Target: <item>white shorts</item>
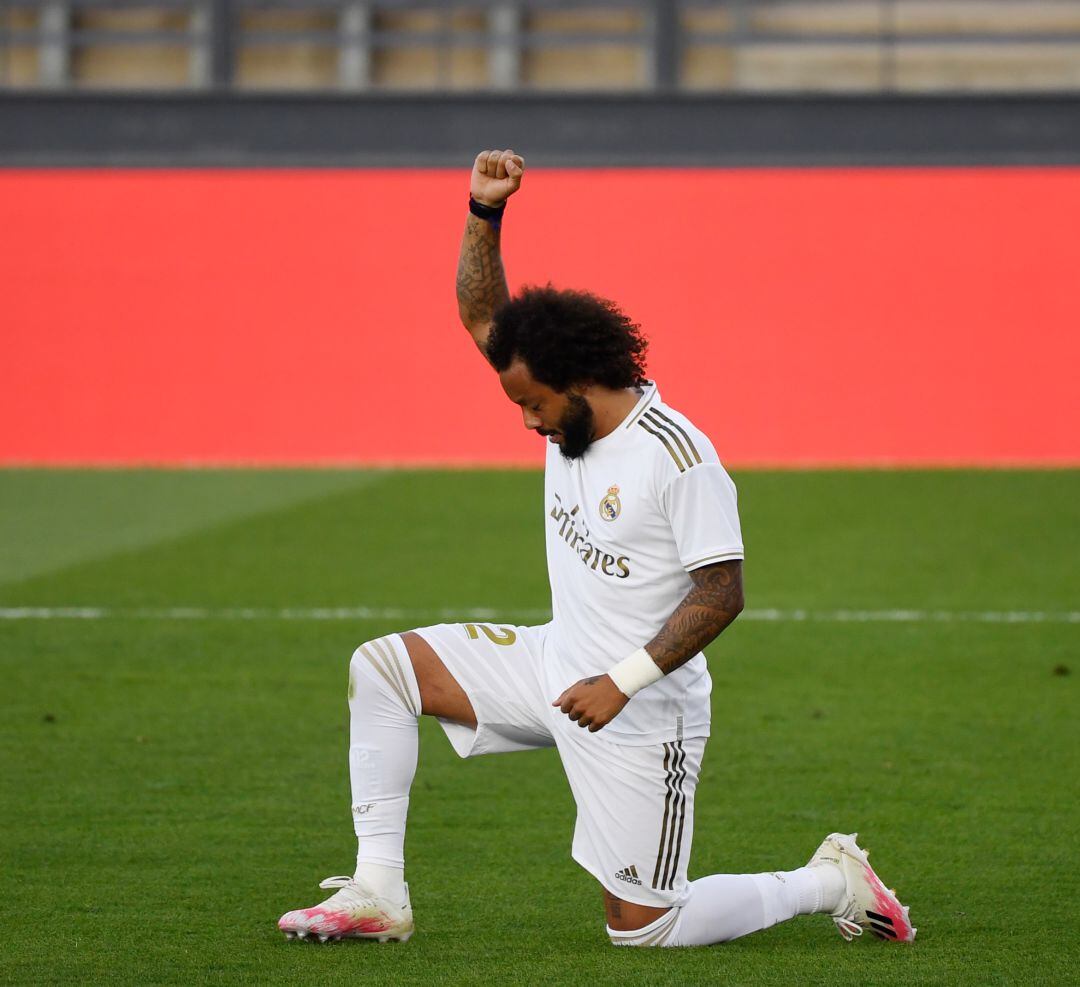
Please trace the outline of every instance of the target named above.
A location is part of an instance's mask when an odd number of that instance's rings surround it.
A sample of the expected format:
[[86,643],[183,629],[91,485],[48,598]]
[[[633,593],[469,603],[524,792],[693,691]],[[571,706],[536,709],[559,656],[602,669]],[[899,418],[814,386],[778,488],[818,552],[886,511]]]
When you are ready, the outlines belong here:
[[556,746],[578,809],[571,856],[609,892],[622,900],[655,907],[671,907],[683,904],[687,895],[687,871],[692,840],[694,797],[706,738],[700,737],[649,746],[626,746],[605,741],[602,730],[591,734],[550,704],[557,697],[546,695],[540,675],[545,627],[481,624],[442,624],[414,631],[428,642],[470,699],[478,721],[476,729],[440,719],[454,750],[462,757]]

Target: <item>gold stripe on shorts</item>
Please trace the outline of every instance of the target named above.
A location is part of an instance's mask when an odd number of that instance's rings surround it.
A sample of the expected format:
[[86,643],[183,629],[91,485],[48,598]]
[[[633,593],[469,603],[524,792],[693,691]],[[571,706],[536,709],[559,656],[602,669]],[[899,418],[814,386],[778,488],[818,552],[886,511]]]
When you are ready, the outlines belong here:
[[673,791],[670,782],[670,775],[669,766],[671,758],[671,748],[668,743],[664,743],[664,758],[665,784],[667,788],[667,793],[665,799],[665,806],[660,838],[660,842],[657,854],[657,861],[651,885],[654,889],[658,887],[660,876],[660,871],[663,859],[663,852],[666,836],[670,811],[670,807]]
[[686,776],[685,764],[686,754],[680,741],[664,744],[665,753],[664,764],[666,788],[665,810],[652,885],[654,889],[673,890],[674,880],[677,874],[685,823],[685,794],[682,786]]

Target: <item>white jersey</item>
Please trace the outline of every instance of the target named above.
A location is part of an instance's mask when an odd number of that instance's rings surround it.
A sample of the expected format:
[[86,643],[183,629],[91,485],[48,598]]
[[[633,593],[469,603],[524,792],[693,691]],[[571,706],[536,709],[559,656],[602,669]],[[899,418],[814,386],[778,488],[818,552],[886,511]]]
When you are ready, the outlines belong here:
[[[713,563],[744,558],[735,488],[707,437],[681,414],[663,403],[654,384],[648,383],[636,407],[614,431],[591,444],[582,458],[566,460],[555,444],[549,444],[545,472],[546,547],[553,616],[544,644],[544,678],[552,700],[578,679],[602,673],[653,638],[692,587],[689,571]],[[610,742],[636,745],[709,735],[711,681],[703,654],[699,655],[636,695],[602,733]]]

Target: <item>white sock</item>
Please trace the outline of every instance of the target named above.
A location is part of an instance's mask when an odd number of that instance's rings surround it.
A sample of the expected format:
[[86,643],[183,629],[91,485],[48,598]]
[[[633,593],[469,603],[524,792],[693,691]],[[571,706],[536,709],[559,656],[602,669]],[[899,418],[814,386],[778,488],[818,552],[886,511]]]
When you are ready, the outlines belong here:
[[632,931],[606,930],[615,945],[641,946],[688,946],[707,945],[731,940],[765,927],[762,897],[751,875],[712,875],[690,883],[688,899],[682,907],[672,909],[649,925]]
[[822,893],[821,904],[817,911],[831,913],[840,905],[847,888],[847,882],[840,867],[829,863],[822,863],[808,869],[817,876],[822,885]]
[[794,871],[749,875],[713,875],[690,882],[688,900],[679,908],[674,908],[646,927],[630,931],[606,930],[615,945],[653,946],[699,946],[729,941],[789,919],[796,915],[835,909],[845,884],[840,869],[828,864]]
[[390,900],[396,904],[403,903],[405,896],[404,873],[404,867],[392,867],[370,862],[362,862],[358,859],[354,878],[359,880],[367,887],[377,894]]
[[690,883],[690,897],[680,910],[667,945],[677,946],[704,945],[729,941],[767,927],[774,923],[766,921],[763,897],[753,875],[712,875]]
[[353,822],[359,845],[354,877],[394,902],[404,900],[404,840],[410,790],[417,764],[418,740],[418,718],[421,707],[419,689],[405,645],[397,634],[362,644],[353,655],[350,666],[349,702],[350,714],[350,742],[349,757]]
[[831,912],[838,904],[845,887],[845,881],[838,867],[831,864],[823,864],[812,867],[802,867],[790,872],[776,872],[753,875],[764,902],[769,926],[801,914],[812,914],[824,911]]

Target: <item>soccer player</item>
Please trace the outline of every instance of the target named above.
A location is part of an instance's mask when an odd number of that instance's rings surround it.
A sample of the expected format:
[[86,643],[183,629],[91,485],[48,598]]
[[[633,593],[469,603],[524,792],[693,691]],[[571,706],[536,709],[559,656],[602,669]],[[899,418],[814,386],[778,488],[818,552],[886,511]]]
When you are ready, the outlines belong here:
[[436,716],[460,757],[554,746],[558,751],[578,809],[571,856],[603,886],[609,940],[627,946],[703,945],[727,941],[802,914],[826,912],[848,940],[868,929],[880,938],[906,942],[915,936],[906,909],[875,875],[853,835],[830,834],[803,868],[768,873],[711,875],[688,883],[696,784],[710,726],[710,678],[702,651],[743,609],[741,536],[735,489],[709,440],[687,417],[668,405],[645,375],[645,341],[639,328],[611,302],[580,292],[531,287],[510,299],[500,254],[501,225],[507,199],[521,187],[525,161],[509,149],[480,152],[472,168],[469,209],[456,273],[460,318],[528,427],[548,439],[542,514],[554,619],[539,628],[480,623],[440,624],[366,642],[352,655],[349,686],[352,813],[359,846],[354,874],[321,882],[335,893],[319,905],[286,913],[278,924],[291,938],[407,940],[414,927],[402,855],[410,788],[417,765],[418,716]]

